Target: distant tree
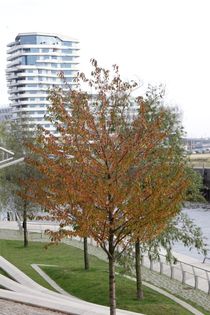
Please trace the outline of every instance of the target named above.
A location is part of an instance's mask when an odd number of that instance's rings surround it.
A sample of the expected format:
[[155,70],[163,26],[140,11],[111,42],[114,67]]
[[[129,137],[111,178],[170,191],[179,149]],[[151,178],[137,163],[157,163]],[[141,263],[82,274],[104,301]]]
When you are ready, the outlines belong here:
[[185,200],[191,202],[197,202],[206,203],[206,199],[204,197],[202,193],[203,185],[203,181],[202,176],[191,167],[187,167],[187,172],[188,176],[190,179],[190,184],[187,190]]
[[[166,111],[159,111],[153,119],[151,108],[142,97],[136,97],[135,102],[138,109],[136,115],[130,116],[133,106],[131,99],[131,93],[136,84],[122,81],[117,65],[113,67],[113,72],[99,67],[96,61],[92,60],[93,69],[89,80],[84,74],[79,74],[77,79],[78,89],[66,92],[60,89],[54,89],[50,92],[49,99],[51,103],[48,109],[49,120],[56,128],[59,133],[55,136],[42,128],[37,139],[38,145],[29,145],[30,150],[36,156],[28,159],[29,165],[33,165],[42,175],[39,181],[32,179],[24,183],[29,189],[26,199],[37,203],[46,209],[49,213],[49,217],[60,222],[60,228],[58,232],[50,232],[51,240],[55,242],[68,235],[79,235],[83,237],[92,237],[107,254],[109,262],[109,289],[110,315],[116,315],[115,276],[115,265],[117,246],[122,252],[127,245],[128,240],[132,241],[153,239],[155,235],[161,232],[169,218],[175,215],[179,210],[179,205],[189,182],[185,176],[185,159],[180,159],[175,163],[173,146],[167,145],[171,129],[162,127],[166,120]],[[94,95],[82,91],[79,87],[80,80],[86,84],[94,91]],[[69,226],[78,226],[76,230],[70,230]]]
[[[27,164],[23,163],[18,164],[5,168],[0,171],[0,187],[1,203],[2,207],[9,209],[11,208],[19,214],[23,221],[22,225],[24,238],[24,246],[27,247],[28,245],[27,217],[31,212],[35,208],[30,202],[25,199],[22,199],[20,195],[22,189],[24,189],[24,193],[26,193],[26,185],[24,188],[21,184],[21,181],[29,178],[33,175],[35,178],[35,171],[32,167]],[[25,145],[26,140],[29,142],[33,142],[34,135],[28,131],[28,129],[21,126],[17,123],[10,121],[0,124],[0,139],[1,145],[8,149],[13,151],[17,159],[28,155],[28,151]]]

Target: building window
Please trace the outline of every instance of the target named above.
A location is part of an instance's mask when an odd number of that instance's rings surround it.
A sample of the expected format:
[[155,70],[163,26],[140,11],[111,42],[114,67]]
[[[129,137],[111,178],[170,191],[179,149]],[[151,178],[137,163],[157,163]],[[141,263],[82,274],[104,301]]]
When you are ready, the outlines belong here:
[[37,56],[32,56],[34,55],[30,56],[26,56],[26,63],[24,64],[29,65],[35,65],[37,61]]
[[72,59],[72,57],[70,56],[63,56],[62,59],[64,61],[71,61]]
[[63,41],[63,45],[68,47],[72,47],[72,42],[67,41]]

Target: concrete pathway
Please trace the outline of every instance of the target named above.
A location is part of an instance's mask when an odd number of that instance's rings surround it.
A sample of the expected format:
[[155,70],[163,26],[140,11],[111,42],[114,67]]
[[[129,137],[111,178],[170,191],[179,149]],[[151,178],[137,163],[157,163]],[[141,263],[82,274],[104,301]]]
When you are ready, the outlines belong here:
[[165,275],[161,275],[154,271],[150,271],[149,269],[144,267],[142,271],[142,273],[143,279],[146,283],[155,285],[156,287],[161,288],[189,302],[193,302],[207,310],[210,311],[210,296],[208,295],[204,292],[200,290],[197,290],[187,285],[183,285],[181,282],[174,279],[170,279],[169,277]]
[[[143,280],[143,285],[148,287],[157,292],[169,298],[189,311],[193,314],[198,315],[203,315],[205,314],[201,312],[184,301],[167,292],[166,291],[155,286],[144,281]],[[136,281],[135,278],[127,276],[125,276],[125,277],[134,281]]]
[[64,315],[64,313],[63,313],[52,311],[45,309],[32,306],[26,305],[12,301],[11,301],[0,299],[0,314],[3,315]]

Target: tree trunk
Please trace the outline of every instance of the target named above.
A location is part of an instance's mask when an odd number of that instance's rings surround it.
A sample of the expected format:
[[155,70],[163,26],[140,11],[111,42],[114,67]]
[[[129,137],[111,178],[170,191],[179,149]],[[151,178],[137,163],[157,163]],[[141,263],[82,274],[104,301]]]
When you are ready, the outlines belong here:
[[24,202],[23,211],[23,224],[24,240],[24,247],[27,247],[28,245],[28,238],[27,223],[27,207],[26,202]]
[[144,298],[143,291],[142,283],[141,266],[141,258],[140,243],[138,239],[137,242],[135,244],[135,260],[136,278],[136,284],[137,288],[136,295],[138,300],[142,300]]
[[87,237],[84,237],[84,241],[83,239],[84,245],[84,264],[85,270],[89,270],[89,261],[88,250],[88,246]]
[[114,238],[112,231],[110,232],[109,241],[109,281],[109,299],[110,311],[110,315],[116,315],[116,294],[115,275],[115,263],[114,248],[113,244]]

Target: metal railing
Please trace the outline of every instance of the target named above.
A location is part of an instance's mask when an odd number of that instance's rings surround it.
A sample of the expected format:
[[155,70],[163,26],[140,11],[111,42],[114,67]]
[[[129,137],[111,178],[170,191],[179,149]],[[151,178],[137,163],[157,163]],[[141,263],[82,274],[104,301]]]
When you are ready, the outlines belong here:
[[183,284],[195,289],[199,289],[209,294],[210,294],[210,269],[202,268],[195,265],[190,264],[183,261],[177,260],[177,262],[173,264],[167,262],[164,255],[160,255],[161,257],[160,261],[155,261],[149,258],[147,254],[142,257],[142,266],[148,268],[152,271],[159,272],[157,273],[163,274],[171,278],[179,281]]
[[[142,266],[163,275],[165,275],[172,279],[176,280],[180,282],[184,285],[186,285],[186,288],[198,289],[210,295],[210,269],[200,267],[177,259],[175,264],[167,262],[166,255],[160,254],[160,261],[150,259],[147,253],[142,256]],[[99,247],[96,242],[92,239],[88,239],[88,243],[94,247]],[[84,240],[78,237],[71,238],[81,242]]]

